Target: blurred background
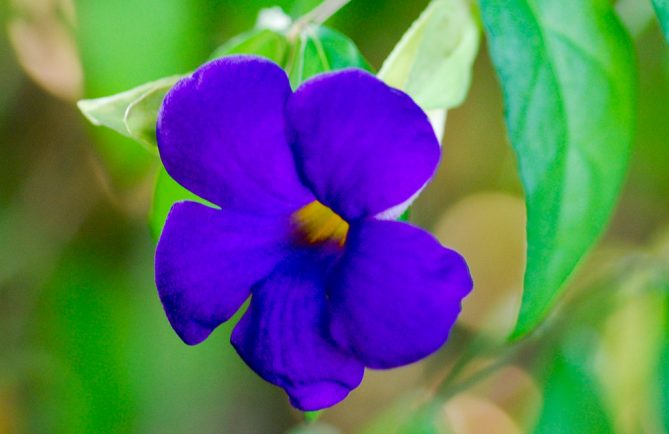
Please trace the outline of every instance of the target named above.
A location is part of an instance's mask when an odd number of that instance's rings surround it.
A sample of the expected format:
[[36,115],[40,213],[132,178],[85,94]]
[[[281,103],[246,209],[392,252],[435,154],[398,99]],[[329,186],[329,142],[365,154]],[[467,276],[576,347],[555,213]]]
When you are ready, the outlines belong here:
[[[183,0],[0,0],[0,335],[0,433],[364,433],[636,433],[669,433],[669,102],[669,50],[646,0],[621,1],[618,8],[634,40],[639,66],[637,138],[624,194],[607,234],[572,281],[571,289],[537,335],[509,351],[504,339],[512,326],[518,309],[524,263],[524,206],[513,154],[505,136],[501,93],[484,46],[477,59],[470,95],[463,106],[449,113],[444,141],[444,157],[436,179],[415,204],[412,221],[433,231],[444,243],[461,251],[470,262],[476,284],[448,344],[436,355],[420,363],[387,372],[368,371],[362,386],[340,405],[323,413],[318,423],[302,426],[302,415],[291,409],[282,391],[262,381],[245,366],[228,343],[231,324],[225,324],[200,346],[190,348],[180,341],[165,319],[153,282],[153,242],[146,223],[159,162],[155,154],[107,129],[91,127],[75,107],[76,99],[118,93],[146,81],[195,69],[221,42],[252,27],[259,9],[277,4],[296,17],[318,4],[313,0],[277,1]],[[329,21],[329,25],[351,37],[376,69],[428,1],[354,0]]]

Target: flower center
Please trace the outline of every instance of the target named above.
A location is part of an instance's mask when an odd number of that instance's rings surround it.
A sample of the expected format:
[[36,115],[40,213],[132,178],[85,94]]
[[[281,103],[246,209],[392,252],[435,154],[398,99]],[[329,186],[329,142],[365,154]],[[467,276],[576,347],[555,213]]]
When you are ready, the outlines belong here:
[[330,241],[336,241],[340,246],[344,245],[349,228],[349,224],[328,207],[315,200],[294,213],[293,220],[297,226],[299,234],[303,240],[310,244],[318,244]]

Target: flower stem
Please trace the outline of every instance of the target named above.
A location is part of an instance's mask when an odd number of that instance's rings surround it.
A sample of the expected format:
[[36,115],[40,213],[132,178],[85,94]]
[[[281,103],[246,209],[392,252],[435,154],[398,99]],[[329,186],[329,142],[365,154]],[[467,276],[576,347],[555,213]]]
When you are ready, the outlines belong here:
[[323,412],[323,410],[318,410],[320,411],[307,411],[303,412],[303,416],[305,420],[305,422],[310,423],[316,422],[319,419]]
[[300,32],[309,24],[322,24],[344,6],[352,0],[324,0],[321,4],[294,22],[293,26],[288,33],[288,38],[292,40],[296,39]]

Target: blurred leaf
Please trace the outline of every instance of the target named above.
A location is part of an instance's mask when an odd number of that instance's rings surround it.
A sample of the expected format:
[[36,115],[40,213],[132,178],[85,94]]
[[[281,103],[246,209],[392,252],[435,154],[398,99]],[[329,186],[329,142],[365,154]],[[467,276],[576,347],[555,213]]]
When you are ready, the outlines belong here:
[[555,354],[544,382],[544,399],[543,408],[538,421],[533,431],[536,434],[570,434],[574,433],[607,434],[614,432],[608,419],[596,387],[585,368],[582,360],[572,360],[562,354]]
[[[507,434],[522,434],[522,431],[515,418],[511,416],[508,409],[504,408],[504,404],[515,401],[513,407],[518,408],[522,407],[529,414],[535,410],[531,408],[536,405],[537,415],[541,398],[538,388],[535,393],[524,397],[525,401],[521,403],[513,395],[514,381],[517,377],[503,378],[504,386],[500,385],[504,392],[505,397],[502,402],[496,402],[495,395],[500,391],[492,388],[488,389],[484,392],[466,392],[460,393],[447,400],[442,412],[445,416],[451,432],[455,434],[479,434],[484,433]],[[507,372],[503,369],[497,372],[501,378]],[[522,415],[516,415],[520,420],[524,420]],[[524,392],[517,389],[517,393]],[[531,390],[524,390],[525,393]]]
[[183,187],[170,177],[162,165],[158,175],[153,197],[153,201],[149,216],[149,227],[153,238],[156,242],[160,236],[168,214],[173,204],[180,201],[189,200],[205,203],[208,203]]
[[436,402],[427,404],[411,414],[410,418],[399,427],[396,434],[446,434],[450,432],[446,426],[445,416],[442,412],[441,406],[439,402]]
[[289,44],[286,38],[283,34],[267,29],[256,29],[251,31],[237,36],[231,39],[216,50],[211,58],[213,59],[234,54],[246,54],[250,53],[267,58],[278,64],[283,64],[284,60],[289,48]]
[[425,401],[425,396],[414,391],[406,394],[376,417],[360,432],[363,434],[445,434],[451,431],[447,430],[445,414],[442,411],[442,403],[438,401],[427,402],[419,406],[416,405]]
[[669,41],[669,0],[653,0],[653,4],[659,21],[663,30],[666,39]]
[[14,1],[12,13],[7,23],[7,34],[12,44],[18,61],[27,75],[37,84],[57,97],[70,101],[75,101],[80,98],[83,90],[83,76],[74,35],[72,31],[75,23],[74,11],[66,1],[51,1],[51,7],[44,7],[44,2]]
[[296,42],[286,66],[293,88],[298,87],[301,83],[318,74],[325,72],[338,70],[351,67],[372,70],[352,40],[340,33],[323,26],[308,26],[300,33],[299,38]]
[[152,148],[156,146],[155,127],[159,108],[167,92],[178,80],[181,76],[172,76],[148,83],[119,94],[101,98],[84,100],[79,101],[77,105],[90,122],[97,126],[105,126],[136,140]]
[[[658,386],[648,379],[654,378],[666,332],[665,304],[666,294],[656,288],[654,267],[640,266],[635,269],[631,267],[619,281],[620,288],[613,295],[609,289],[607,296],[615,300],[616,310],[607,315],[602,328],[602,338],[599,346],[596,368],[603,392],[603,401],[607,404],[618,432],[634,433],[646,431],[645,427],[660,424],[651,422],[657,419],[654,392]],[[630,400],[630,395],[636,399]]]
[[466,0],[433,0],[420,16],[403,36],[384,63],[379,73],[379,77],[390,85],[405,91],[425,109],[448,109],[458,106],[465,98],[470,85],[472,67],[478,51],[480,37],[478,24],[471,10],[470,2]]
[[530,332],[547,314],[569,276],[605,228],[616,202],[626,172],[634,122],[635,78],[633,52],[630,42],[607,0],[513,0],[502,4],[492,0],[481,0],[482,15],[488,36],[491,55],[504,90],[507,124],[512,144],[518,156],[520,173],[526,194],[528,221],[528,248],[522,307],[513,336],[517,338]]

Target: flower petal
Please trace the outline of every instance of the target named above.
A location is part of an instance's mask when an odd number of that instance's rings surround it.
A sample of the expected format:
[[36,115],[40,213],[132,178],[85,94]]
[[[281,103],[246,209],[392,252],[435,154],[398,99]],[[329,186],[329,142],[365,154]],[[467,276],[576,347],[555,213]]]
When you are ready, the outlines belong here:
[[388,221],[370,220],[352,226],[348,236],[344,256],[333,271],[329,284],[331,308],[331,334],[340,347],[351,351],[370,368],[390,368],[414,362],[432,353],[444,343],[460,311],[460,302],[471,290],[472,282],[466,263],[458,253],[443,247],[427,232],[404,223]]
[[425,184],[435,171],[440,155],[439,143],[425,113],[405,94],[388,86],[370,74],[360,70],[351,69],[321,75],[304,83],[289,100],[287,112],[290,125],[294,135],[293,146],[297,163],[304,181],[320,201],[345,218],[351,220],[380,213],[408,199]]
[[271,276],[254,288],[250,307],[233,331],[231,340],[240,355],[253,370],[266,380],[285,389],[294,407],[305,411],[316,410],[331,406],[344,399],[361,381],[364,367],[358,360],[340,350],[328,336],[327,303],[325,295],[323,259],[304,254],[299,254],[280,265]]
[[284,108],[291,91],[285,72],[273,62],[250,56],[232,56],[213,61],[202,66],[190,77],[180,80],[167,94],[158,117],[157,138],[161,158],[170,176],[190,191],[223,208],[244,211],[293,210],[311,201],[312,197],[299,180],[287,138]]
[[159,294],[170,323],[180,337],[188,344],[194,345],[204,340],[215,328],[234,314],[249,296],[252,285],[269,275],[275,266],[287,256],[289,235],[286,229],[288,222],[279,219],[250,216],[215,209],[193,202],[180,202],[172,207],[157,247],[155,261],[155,278]]

